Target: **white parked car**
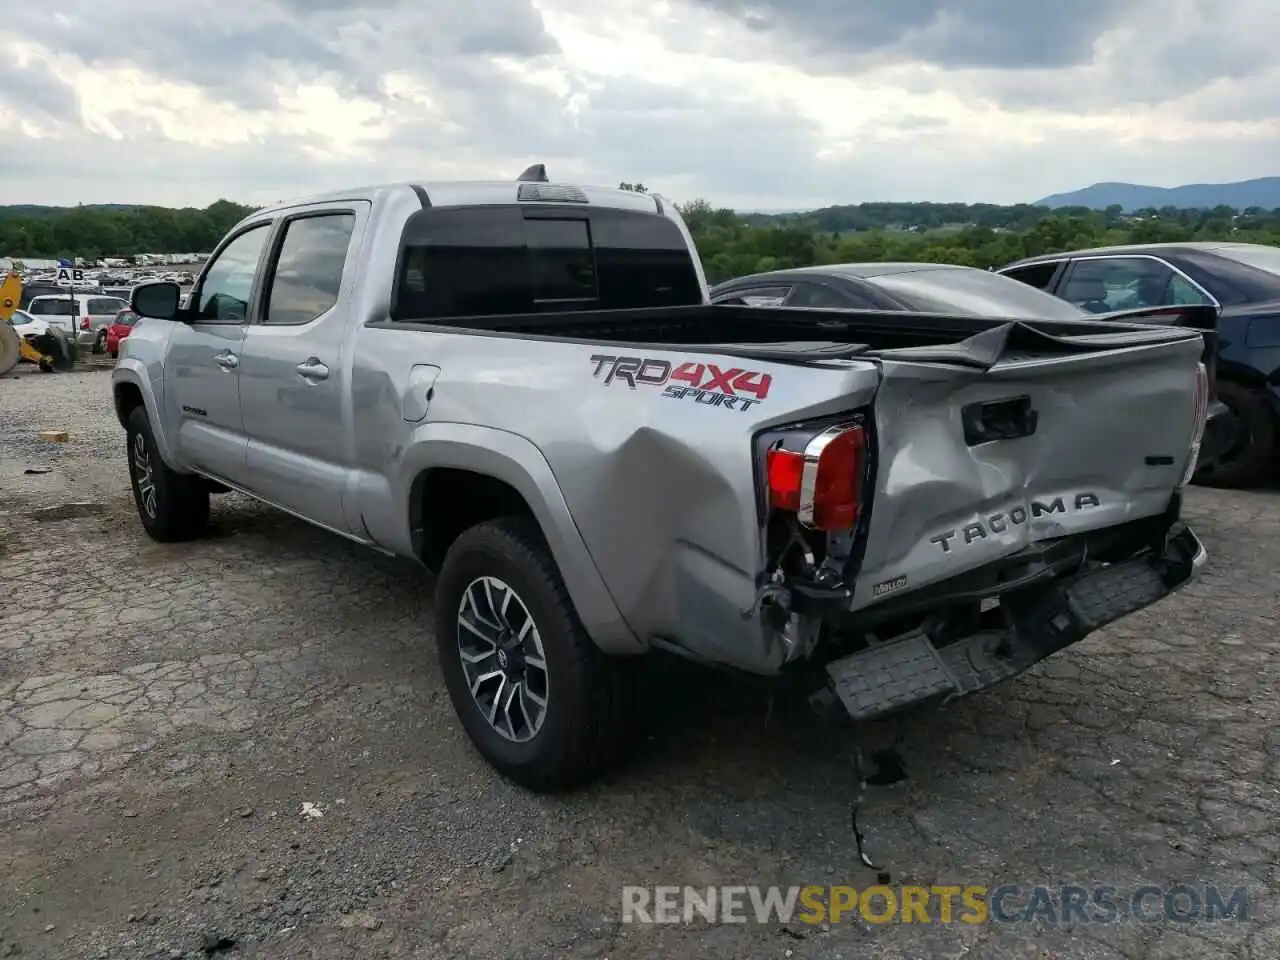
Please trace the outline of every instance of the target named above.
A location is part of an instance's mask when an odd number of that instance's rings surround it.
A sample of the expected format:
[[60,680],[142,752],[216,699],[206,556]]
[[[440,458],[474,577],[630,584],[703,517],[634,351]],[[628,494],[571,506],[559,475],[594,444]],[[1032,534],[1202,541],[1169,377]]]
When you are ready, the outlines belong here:
[[18,334],[22,337],[41,335],[48,332],[50,325],[47,319],[33,316],[22,310],[15,310],[10,321]]

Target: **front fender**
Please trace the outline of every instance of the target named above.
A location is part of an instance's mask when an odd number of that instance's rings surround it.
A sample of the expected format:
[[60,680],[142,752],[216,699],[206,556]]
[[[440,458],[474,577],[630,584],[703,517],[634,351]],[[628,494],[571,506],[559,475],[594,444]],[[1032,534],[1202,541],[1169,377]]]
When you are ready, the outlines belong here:
[[578,615],[593,640],[607,653],[618,655],[643,653],[647,648],[623,618],[580,533],[550,466],[539,449],[523,436],[494,428],[460,423],[430,422],[414,428],[400,457],[392,482],[394,489],[388,503],[393,504],[394,516],[386,518],[362,517],[366,527],[379,543],[384,533],[395,532],[397,552],[411,551],[410,499],[415,480],[425,469],[450,468],[472,471],[503,481],[519,492],[530,507],[543,532]]
[[122,397],[121,387],[136,388],[142,399],[157,450],[163,461],[172,468],[177,468],[178,462],[173,450],[169,443],[160,400],[156,395],[145,365],[138,358],[120,357],[112,373],[113,400],[119,422],[124,426],[127,418],[129,407]]

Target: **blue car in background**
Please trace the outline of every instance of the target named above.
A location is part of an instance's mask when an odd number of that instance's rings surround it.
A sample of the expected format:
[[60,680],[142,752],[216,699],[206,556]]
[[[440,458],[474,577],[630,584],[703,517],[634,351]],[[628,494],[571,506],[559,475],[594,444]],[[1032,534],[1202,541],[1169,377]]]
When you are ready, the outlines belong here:
[[1252,487],[1274,478],[1280,453],[1280,248],[1257,244],[1212,241],[1121,246],[1072,251],[1022,259],[995,272],[1051,294],[1094,314],[1128,309],[1208,304],[1221,307],[1217,330],[1217,397],[1233,412],[1236,428],[1226,451],[1212,467],[1196,478],[1197,482],[1220,487]]

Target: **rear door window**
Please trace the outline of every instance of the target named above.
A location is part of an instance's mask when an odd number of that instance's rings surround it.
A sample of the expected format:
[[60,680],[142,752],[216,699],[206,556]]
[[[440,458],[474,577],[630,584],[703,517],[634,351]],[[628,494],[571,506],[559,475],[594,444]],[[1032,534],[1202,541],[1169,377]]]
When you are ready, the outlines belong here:
[[121,300],[112,298],[96,298],[88,300],[88,311],[90,315],[113,315],[126,308],[128,304]]
[[78,316],[78,304],[74,300],[58,298],[40,300],[33,300],[27,309],[33,316]]
[[338,302],[348,250],[356,221],[356,216],[348,211],[302,217],[287,223],[272,274],[264,322],[277,325],[296,325],[308,323],[326,313]]

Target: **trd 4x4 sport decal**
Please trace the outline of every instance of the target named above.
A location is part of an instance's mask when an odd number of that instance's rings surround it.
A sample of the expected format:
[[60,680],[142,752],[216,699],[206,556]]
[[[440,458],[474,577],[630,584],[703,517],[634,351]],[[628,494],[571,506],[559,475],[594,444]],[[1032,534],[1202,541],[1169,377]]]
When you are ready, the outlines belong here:
[[700,404],[744,411],[766,399],[770,390],[772,379],[770,374],[734,367],[721,368],[715,364],[696,362],[685,362],[674,365],[668,360],[635,356],[592,355],[591,360],[594,365],[593,376],[607,386],[621,382],[633,390],[642,387],[663,387],[662,396],[674,399],[690,399]]

